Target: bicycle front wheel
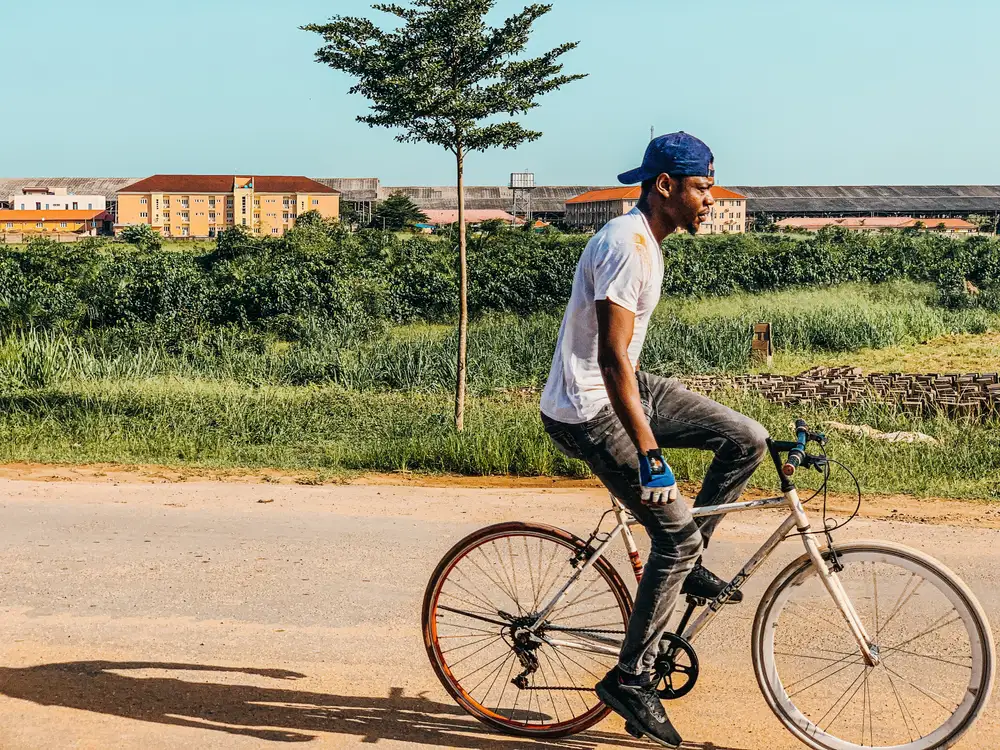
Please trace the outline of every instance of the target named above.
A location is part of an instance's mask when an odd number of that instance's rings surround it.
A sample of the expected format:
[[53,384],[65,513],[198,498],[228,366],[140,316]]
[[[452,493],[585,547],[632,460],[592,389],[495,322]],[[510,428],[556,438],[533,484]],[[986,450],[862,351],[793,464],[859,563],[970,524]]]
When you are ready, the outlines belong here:
[[[550,526],[512,522],[483,528],[457,543],[440,562],[429,581],[424,598],[422,621],[425,644],[432,666],[447,691],[466,711],[493,728],[526,737],[561,737],[584,730],[604,718],[610,710],[595,695],[594,686],[617,662],[617,653],[631,610],[631,595],[612,565],[602,556],[584,570],[584,563],[592,551],[576,536]],[[582,570],[578,579],[532,634],[527,630],[570,579]]]
[[[987,617],[971,592],[953,572],[927,555],[900,545],[881,542],[857,542],[838,546],[839,580],[880,653],[880,663],[874,667],[867,666],[841,612],[825,588],[807,554],[793,562],[774,580],[762,599],[755,618],[752,646],[754,671],[766,701],[782,723],[802,742],[817,750],[859,750],[863,748],[891,748],[895,750],[927,750],[950,747],[974,722],[988,702],[994,675],[994,645]],[[828,550],[823,557],[832,563]]]

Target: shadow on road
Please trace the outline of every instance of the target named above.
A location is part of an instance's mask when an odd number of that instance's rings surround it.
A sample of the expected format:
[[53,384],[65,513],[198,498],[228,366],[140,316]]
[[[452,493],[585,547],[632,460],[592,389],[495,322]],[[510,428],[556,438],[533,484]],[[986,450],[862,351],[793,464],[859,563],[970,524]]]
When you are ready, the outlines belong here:
[[[401,688],[390,688],[388,697],[362,697],[334,695],[279,688],[191,681],[173,677],[121,675],[120,670],[159,670],[245,674],[280,680],[293,680],[306,676],[284,670],[219,667],[178,663],[85,661],[20,668],[0,668],[0,693],[7,697],[173,726],[193,727],[276,742],[308,742],[323,732],[357,736],[369,744],[383,739],[422,743],[430,746],[479,750],[520,750],[528,746],[540,750],[588,750],[604,742],[627,748],[647,748],[652,746],[620,734],[590,731],[569,738],[533,742],[496,735],[463,712],[458,706],[437,702],[422,696],[406,696]],[[686,750],[739,750],[706,743],[685,743]]]

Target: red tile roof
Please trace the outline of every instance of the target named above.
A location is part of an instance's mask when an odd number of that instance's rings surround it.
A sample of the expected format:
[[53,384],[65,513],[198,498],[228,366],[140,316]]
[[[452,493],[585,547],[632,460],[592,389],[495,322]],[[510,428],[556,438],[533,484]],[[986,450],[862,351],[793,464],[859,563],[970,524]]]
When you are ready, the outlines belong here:
[[932,230],[943,224],[946,230],[975,230],[974,225],[962,219],[946,218],[929,218],[917,219],[910,217],[793,217],[777,221],[776,226],[816,231],[826,226],[839,226],[851,229],[861,230],[868,229],[898,229],[917,226],[917,222],[921,222],[924,228]]
[[[514,220],[513,215],[498,209],[467,209],[464,215],[465,222],[475,224],[490,220],[500,220],[508,223]],[[426,209],[422,211],[428,217],[428,223],[436,225],[444,225],[458,222],[458,210],[446,209]],[[515,223],[524,223],[522,219],[518,219]]]
[[953,218],[925,218],[921,219],[911,219],[899,226],[908,227],[916,226],[917,222],[921,222],[924,228],[933,230],[944,224],[944,229],[956,229],[973,230],[977,227],[969,222],[961,219]]
[[111,220],[111,213],[101,210],[0,210],[0,221],[40,221],[45,220],[60,221]]
[[566,201],[567,204],[613,201],[636,200],[640,197],[641,191],[641,187],[637,186],[630,187],[612,188],[589,191],[583,194],[573,197]]
[[[567,204],[628,200],[637,200],[641,195],[641,186],[630,186],[632,187],[611,188],[591,191],[574,197],[566,201]],[[711,192],[713,199],[736,199],[745,200],[745,196],[719,186],[712,186]]]
[[712,196],[714,199],[739,200],[746,200],[746,196],[720,186],[712,186],[711,191]]
[[[170,193],[221,194],[233,192],[234,182],[239,175],[154,175],[122,188],[119,193]],[[322,183],[303,176],[252,176],[255,193],[294,193],[299,192],[311,194],[338,194],[338,191]]]

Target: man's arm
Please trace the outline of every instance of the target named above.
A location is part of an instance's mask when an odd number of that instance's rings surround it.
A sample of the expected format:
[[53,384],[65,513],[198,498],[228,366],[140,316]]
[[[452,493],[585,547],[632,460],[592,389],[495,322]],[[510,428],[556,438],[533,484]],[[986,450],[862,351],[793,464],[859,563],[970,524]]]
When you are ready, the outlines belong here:
[[642,406],[636,378],[636,369],[629,360],[628,349],[633,334],[635,315],[627,309],[607,299],[596,302],[598,329],[598,361],[607,392],[613,409],[641,455],[659,447],[650,427]]

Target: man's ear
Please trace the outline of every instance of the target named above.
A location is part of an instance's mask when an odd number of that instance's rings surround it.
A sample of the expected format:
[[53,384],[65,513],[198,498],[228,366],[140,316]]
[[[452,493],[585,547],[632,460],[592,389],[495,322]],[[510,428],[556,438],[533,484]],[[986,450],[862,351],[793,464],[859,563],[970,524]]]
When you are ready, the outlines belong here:
[[664,197],[669,197],[670,193],[676,188],[676,183],[668,174],[664,173],[657,176],[655,186],[657,191]]

